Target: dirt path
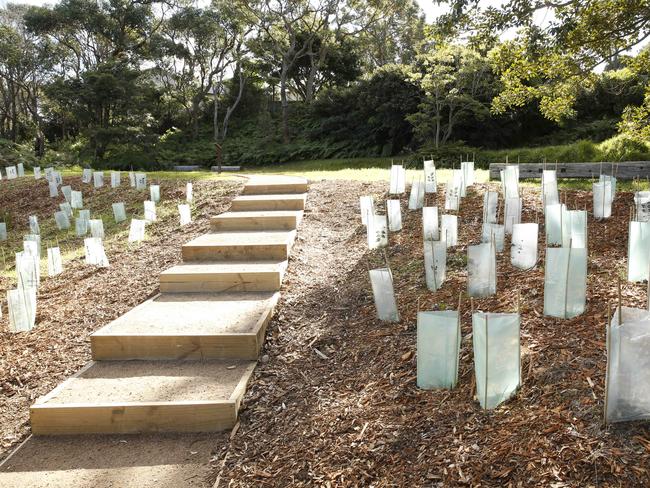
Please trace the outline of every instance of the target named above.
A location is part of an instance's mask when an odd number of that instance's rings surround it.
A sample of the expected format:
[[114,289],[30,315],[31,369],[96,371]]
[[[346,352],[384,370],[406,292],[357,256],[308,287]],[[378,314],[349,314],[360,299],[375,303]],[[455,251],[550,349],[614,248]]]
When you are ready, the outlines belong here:
[[[437,295],[425,290],[420,215],[405,212],[405,230],[393,236],[388,254],[394,272],[401,324],[383,324],[376,319],[366,268],[383,264],[383,256],[365,251],[365,232],[358,219],[358,196],[369,193],[380,196],[387,185],[332,181],[312,184],[307,211],[292,258],[277,316],[270,327],[266,344],[268,362],[259,365],[245,401],[247,407],[231,443],[219,453],[213,480],[219,476],[220,486],[576,486],[647,486],[650,466],[650,425],[628,424],[604,429],[601,424],[604,392],[606,303],[616,297],[616,274],[624,271],[628,230],[623,218],[602,223],[589,221],[590,260],[587,313],[569,321],[543,317],[543,256],[537,269],[524,273],[509,266],[509,251],[499,256],[498,295],[475,301],[476,308],[492,311],[514,311],[518,289],[522,295],[522,351],[523,387],[517,396],[493,412],[483,412],[474,398],[470,305],[465,298],[459,387],[451,391],[423,391],[416,389],[415,318],[418,308],[456,307],[459,290],[466,290],[466,244],[479,242],[483,187],[476,187],[462,203],[459,247],[448,255],[448,280]],[[645,307],[645,286],[623,283],[625,305]],[[540,208],[537,192],[526,188],[524,221],[534,221]],[[591,195],[585,192],[570,193],[569,204],[591,208]],[[630,193],[618,195],[615,215],[629,216]]]

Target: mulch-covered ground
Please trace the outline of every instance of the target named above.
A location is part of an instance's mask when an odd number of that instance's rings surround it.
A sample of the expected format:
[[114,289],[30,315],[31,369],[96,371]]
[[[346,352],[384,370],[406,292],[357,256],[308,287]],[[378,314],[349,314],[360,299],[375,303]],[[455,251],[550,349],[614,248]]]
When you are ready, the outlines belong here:
[[[383,254],[367,251],[365,231],[358,216],[358,197],[370,193],[382,202],[388,184],[331,181],[312,184],[306,214],[292,256],[278,312],[269,329],[263,361],[259,364],[245,400],[246,407],[228,445],[215,456],[213,479],[226,486],[648,486],[650,478],[650,425],[642,423],[602,426],[606,361],[605,334],[607,303],[617,298],[617,276],[625,276],[627,225],[632,193],[618,193],[613,218],[601,223],[589,220],[589,267],[587,313],[568,321],[543,316],[543,225],[540,230],[541,263],[535,270],[523,271],[510,267],[509,244],[498,260],[498,295],[473,301],[475,308],[492,312],[515,311],[517,293],[521,292],[523,385],[516,396],[493,411],[483,411],[475,399],[470,303],[465,294],[462,303],[462,344],[458,387],[449,391],[421,391],[416,386],[416,314],[418,309],[456,308],[460,291],[466,291],[466,245],[480,242],[483,186],[474,186],[463,201],[460,214],[460,246],[449,251],[447,280],[439,293],[428,292],[424,282],[421,212],[404,212],[404,230],[391,236],[387,256],[393,270],[401,323],[391,324],[377,321],[367,269],[384,265]],[[524,221],[543,220],[538,190],[525,188]],[[645,285],[623,283],[623,303],[629,306],[646,307]],[[564,195],[570,208],[591,208],[591,193],[578,191]]]
[[[27,333],[12,334],[8,332],[6,290],[16,285],[13,278],[0,277],[0,298],[4,315],[0,322],[0,459],[29,433],[29,407],[37,397],[45,394],[75,372],[90,359],[89,334],[121,315],[157,292],[159,273],[181,261],[181,244],[209,230],[209,216],[225,211],[244,181],[198,181],[194,183],[193,218],[197,221],[180,229],[176,206],[185,201],[185,180],[160,180],[162,200],[158,206],[159,221],[146,227],[147,240],[139,244],[127,245],[128,221],[116,227],[112,222],[111,202],[125,201],[128,216],[134,213],[142,218],[142,201],[148,198],[148,192],[136,191],[128,186],[127,174],[122,174],[122,188],[92,190],[90,185],[82,185],[79,177],[64,177],[64,184],[71,184],[74,190],[84,188],[84,206],[93,210],[93,215],[103,214],[107,235],[105,242],[110,267],[104,269],[86,265],[82,256],[64,263],[64,273],[56,277],[43,277],[38,296],[36,328]],[[16,242],[22,241],[22,235],[29,233],[28,215],[38,215],[44,235],[43,249],[58,236],[66,254],[83,244],[83,239],[52,231],[53,214],[62,198],[51,199],[45,182],[26,178],[12,184],[4,183],[0,188],[0,207],[10,223],[11,241],[0,245],[5,251],[8,266],[12,265]]]

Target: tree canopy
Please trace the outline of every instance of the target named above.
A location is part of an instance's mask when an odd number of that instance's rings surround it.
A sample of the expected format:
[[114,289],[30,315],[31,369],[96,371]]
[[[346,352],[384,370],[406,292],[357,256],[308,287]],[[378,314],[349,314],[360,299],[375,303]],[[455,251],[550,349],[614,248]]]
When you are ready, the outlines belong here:
[[642,142],[650,137],[650,49],[650,5],[649,1],[611,0],[578,1],[514,0],[487,9],[477,0],[437,1],[447,12],[428,22],[416,0],[213,0],[209,3],[190,0],[64,0],[52,6],[36,7],[10,3],[0,14],[0,138],[31,147],[36,158],[66,156],[78,162],[119,166],[162,166],[173,163],[270,162],[313,157],[394,155],[434,150],[442,153],[453,146],[506,147],[588,139],[599,141],[620,133]]

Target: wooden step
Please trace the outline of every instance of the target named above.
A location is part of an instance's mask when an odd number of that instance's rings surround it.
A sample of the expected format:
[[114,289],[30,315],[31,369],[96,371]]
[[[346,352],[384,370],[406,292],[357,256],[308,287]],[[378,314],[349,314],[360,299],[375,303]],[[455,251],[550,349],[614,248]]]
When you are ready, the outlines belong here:
[[164,293],[229,292],[245,292],[276,291],[280,289],[285,271],[288,263],[286,260],[276,261],[237,261],[186,263],[175,266],[162,272],[160,276],[160,291]]
[[60,385],[47,395],[38,399],[30,410],[32,433],[38,435],[88,434],[163,432],[211,432],[229,429],[235,425],[240,403],[256,362],[229,360],[211,360],[207,361],[113,361],[91,362],[77,374]]
[[308,190],[308,183],[306,179],[298,177],[286,176],[269,176],[254,176],[249,179],[243,190],[243,194],[248,195],[273,194],[291,194],[306,193]]
[[218,232],[203,235],[183,245],[182,250],[183,260],[187,262],[192,261],[254,260],[287,260],[296,235],[296,231],[240,231],[236,232]]
[[296,230],[302,218],[303,211],[243,211],[241,212],[226,212],[211,218],[211,229],[215,231],[223,231],[238,230],[242,231],[271,230]]
[[277,292],[259,293],[229,293],[209,294],[203,293],[181,294],[162,294],[143,303],[91,335],[92,356],[96,360],[161,359],[243,359],[256,360],[264,340],[265,331],[279,297]]
[[257,195],[241,195],[232,200],[230,211],[252,211],[301,210],[305,210],[306,194],[279,194]]

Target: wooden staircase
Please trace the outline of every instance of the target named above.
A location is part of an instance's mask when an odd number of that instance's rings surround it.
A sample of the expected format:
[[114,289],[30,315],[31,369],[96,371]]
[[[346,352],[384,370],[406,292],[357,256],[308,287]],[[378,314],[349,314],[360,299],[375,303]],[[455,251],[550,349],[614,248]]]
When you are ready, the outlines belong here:
[[242,195],[234,200],[230,211],[211,219],[212,233],[206,234],[185,244],[182,249],[184,263],[162,273],[160,277],[160,294],[138,306],[91,335],[93,361],[47,395],[38,399],[30,410],[32,432],[37,435],[216,431],[232,428],[237,420],[239,407],[263,344],[265,332],[279,297],[279,292],[297,230],[303,214],[308,186],[303,178],[266,176],[249,178]]

